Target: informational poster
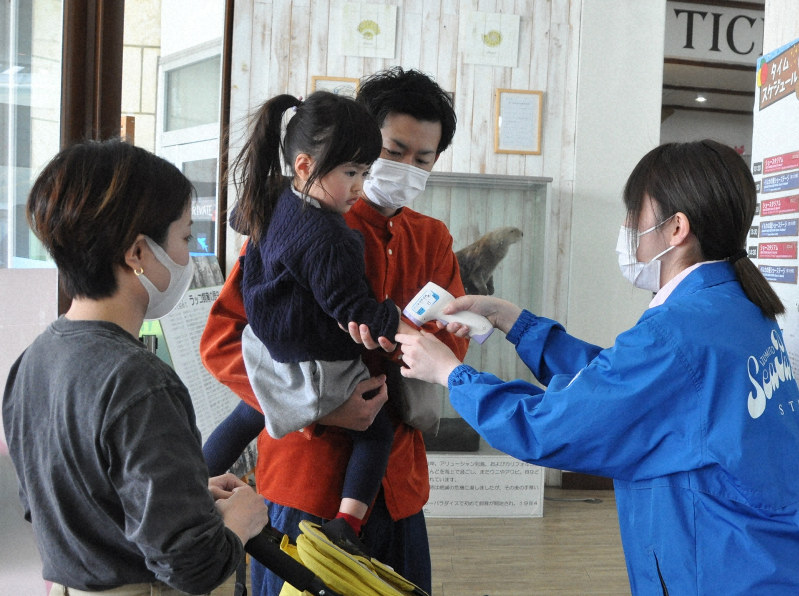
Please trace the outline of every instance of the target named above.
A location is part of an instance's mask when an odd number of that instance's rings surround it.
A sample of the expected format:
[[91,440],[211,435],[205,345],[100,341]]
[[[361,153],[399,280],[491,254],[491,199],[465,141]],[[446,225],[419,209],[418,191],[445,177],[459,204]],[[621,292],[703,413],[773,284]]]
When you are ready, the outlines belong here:
[[758,61],[756,77],[756,94],[753,123],[752,168],[758,192],[758,208],[749,234],[748,253],[785,304],[786,312],[780,321],[793,370],[799,370],[799,255],[796,247],[799,242],[799,39],[762,56]]
[[462,518],[469,517],[543,517],[544,468],[526,463],[506,455],[474,455],[443,453],[428,453],[428,464],[430,480],[430,496],[423,513],[428,517]]
[[541,155],[541,120],[543,95],[541,91],[504,89],[497,89],[495,93],[496,118],[495,123],[495,152]]
[[[200,358],[199,343],[212,305],[218,296],[222,285],[189,289],[172,312],[160,320],[163,336],[167,346],[172,366],[189,391],[195,411],[197,424],[202,436],[203,443],[222,420],[240,403],[240,399],[229,389],[218,381],[205,369]],[[256,455],[254,443],[231,470],[241,477],[253,468]]]
[[198,425],[204,441],[217,425],[235,406],[239,400],[235,395],[211,376],[202,364],[199,353],[199,341],[206,323],[211,306],[219,294],[221,286],[188,290],[174,310],[160,321],[174,369],[188,388],[194,404]]

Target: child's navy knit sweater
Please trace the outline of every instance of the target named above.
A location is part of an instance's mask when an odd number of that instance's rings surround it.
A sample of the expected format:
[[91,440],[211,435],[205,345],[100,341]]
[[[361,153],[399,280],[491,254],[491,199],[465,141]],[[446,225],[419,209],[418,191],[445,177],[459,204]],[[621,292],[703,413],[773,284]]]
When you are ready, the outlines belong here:
[[279,198],[266,233],[257,244],[250,242],[242,262],[243,275],[241,288],[248,322],[256,335],[265,345],[275,361],[288,363],[312,360],[350,360],[360,357],[361,349],[339,325],[353,321],[369,325],[372,337],[384,336],[393,341],[399,320],[398,308],[390,298],[381,303],[375,299],[365,275],[363,238],[360,233],[349,228],[340,214],[306,203],[288,187]]

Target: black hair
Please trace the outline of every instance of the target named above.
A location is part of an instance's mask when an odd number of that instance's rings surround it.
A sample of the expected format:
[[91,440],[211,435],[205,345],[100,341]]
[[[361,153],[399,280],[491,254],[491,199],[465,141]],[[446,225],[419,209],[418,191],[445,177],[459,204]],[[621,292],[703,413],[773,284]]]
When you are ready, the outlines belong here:
[[440,155],[451,143],[455,132],[457,120],[451,96],[429,77],[417,70],[405,70],[397,66],[364,78],[360,83],[356,99],[364,105],[375,118],[381,129],[387,116],[393,113],[405,114],[421,121],[441,123],[441,136],[436,153]]
[[664,144],[652,150],[641,159],[629,177],[624,190],[624,199],[628,222],[638,222],[645,196],[649,196],[656,206],[659,221],[663,221],[680,211],[685,214],[699,243],[703,260],[728,260],[733,264],[738,278],[748,298],[759,307],[764,315],[772,319],[784,312],[784,305],[757,267],[746,256],[746,243],[757,202],[755,182],[746,163],[734,149],[711,139],[693,142]]
[[[293,168],[296,157],[303,153],[309,154],[315,163],[303,190],[306,195],[314,183],[340,165],[346,163],[371,164],[379,157],[382,147],[382,138],[376,122],[364,107],[349,97],[318,90],[304,101],[287,94],[279,95],[265,102],[255,113],[253,130],[233,164],[233,179],[239,193],[235,216],[235,227],[256,242],[265,234],[277,201],[286,184],[281,158],[293,176]],[[281,131],[284,114],[292,107],[296,112],[291,116],[281,141]]]
[[81,297],[97,299],[112,296],[118,288],[114,269],[125,264],[125,254],[140,233],[146,235],[161,245],[165,242],[169,226],[181,217],[190,202],[193,192],[192,184],[174,165],[142,148],[115,139],[106,141],[91,141],[79,142],[60,151],[43,169],[34,183],[28,196],[26,214],[29,225],[55,261],[63,290],[69,298]]

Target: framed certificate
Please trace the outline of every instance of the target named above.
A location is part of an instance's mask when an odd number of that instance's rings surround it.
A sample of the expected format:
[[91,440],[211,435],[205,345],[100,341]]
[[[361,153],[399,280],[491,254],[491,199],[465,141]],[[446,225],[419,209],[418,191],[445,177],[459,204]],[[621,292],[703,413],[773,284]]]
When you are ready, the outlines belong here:
[[496,89],[495,104],[495,138],[494,149],[496,153],[541,155],[541,130],[543,91],[503,89]]

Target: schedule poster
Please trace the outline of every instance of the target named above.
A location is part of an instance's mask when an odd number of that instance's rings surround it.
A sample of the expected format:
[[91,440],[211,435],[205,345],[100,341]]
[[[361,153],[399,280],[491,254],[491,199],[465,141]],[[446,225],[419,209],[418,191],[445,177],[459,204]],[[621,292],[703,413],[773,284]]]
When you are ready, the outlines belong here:
[[779,295],[786,307],[786,313],[780,321],[793,370],[799,370],[799,256],[796,251],[799,240],[799,38],[759,58],[756,73],[756,95],[753,118],[752,169],[758,192],[758,208],[750,230],[747,248],[750,257]]

